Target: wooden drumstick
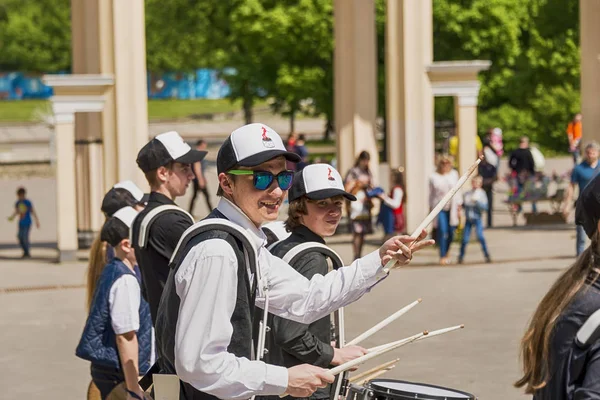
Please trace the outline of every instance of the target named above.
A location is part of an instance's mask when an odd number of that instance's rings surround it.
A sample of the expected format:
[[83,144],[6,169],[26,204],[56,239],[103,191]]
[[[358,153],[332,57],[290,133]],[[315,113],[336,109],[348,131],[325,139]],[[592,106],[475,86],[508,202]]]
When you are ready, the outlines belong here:
[[389,368],[399,361],[399,358],[394,359],[396,360],[392,360],[375,367],[356,375],[349,378],[349,382],[354,382],[379,371],[383,369]]
[[376,333],[383,328],[403,315],[414,307],[423,300],[419,298],[419,299],[399,310],[374,326],[361,334],[351,341],[346,344],[345,346],[355,345],[361,342]]
[[[395,349],[410,343],[428,334],[427,330],[417,334],[390,344],[388,347],[375,351],[368,353],[362,356],[330,369],[329,372],[333,375],[337,375],[346,371],[373,358],[377,357]],[[279,395],[280,398],[287,396],[287,392],[282,393],[284,394]]]
[[[412,247],[421,233],[437,216],[451,199],[465,183],[471,174],[475,171],[482,160],[484,156],[480,156],[476,161],[463,175],[452,189],[443,197],[429,214],[415,230],[411,236],[414,240],[409,247]],[[393,268],[396,263],[396,260],[392,258],[384,267],[384,271],[387,273]]]
[[[464,328],[463,324],[455,326],[441,329],[429,332],[428,335],[422,337],[415,340],[415,341],[419,341],[428,338],[436,336],[447,333]],[[406,339],[404,339],[397,341],[378,346],[368,349],[369,352],[375,352],[380,351],[392,346],[405,340]]]
[[392,369],[396,367],[393,365],[387,368],[376,372],[371,375],[365,377],[359,381],[358,381],[354,384],[358,385],[362,385],[366,382],[374,379],[378,377],[383,375]]
[[330,374],[336,375],[350,369],[371,359],[382,355],[388,352],[405,345],[410,343],[428,334],[429,332],[425,331],[420,333],[393,343],[389,347],[383,348],[377,351],[370,352],[362,356],[335,367],[329,370]]

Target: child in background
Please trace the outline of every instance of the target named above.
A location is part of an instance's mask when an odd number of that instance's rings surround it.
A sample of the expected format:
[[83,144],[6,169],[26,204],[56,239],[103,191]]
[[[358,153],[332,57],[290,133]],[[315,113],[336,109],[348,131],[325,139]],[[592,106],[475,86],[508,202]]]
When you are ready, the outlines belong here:
[[30,258],[30,231],[32,223],[32,215],[35,220],[36,228],[40,228],[39,220],[37,215],[30,200],[26,198],[26,189],[22,187],[17,190],[18,201],[15,204],[15,210],[13,214],[7,218],[10,222],[17,216],[19,216],[18,233],[17,238],[18,236],[19,243],[23,251],[22,258]]
[[464,259],[465,251],[467,245],[469,241],[472,226],[475,226],[477,236],[480,243],[487,263],[491,262],[483,232],[482,212],[488,210],[488,203],[486,194],[482,187],[482,179],[479,175],[472,179],[472,189],[464,194],[463,207],[465,211],[466,220],[463,232],[462,243],[458,263],[462,264]]
[[114,391],[119,392],[112,394],[129,399],[144,399],[144,393],[138,383],[139,376],[143,375],[154,363],[154,340],[149,305],[141,296],[141,282],[134,272],[136,261],[135,254],[129,239],[129,232],[137,211],[132,207],[127,206],[119,210],[105,222],[101,232],[101,240],[106,242],[114,248],[115,257],[104,266],[97,282],[87,288],[88,292],[93,293],[92,302],[86,324],[76,351],[77,356],[91,362],[91,377],[101,394],[101,398],[105,399]]
[[392,171],[391,182],[391,188],[389,196],[384,193],[380,193],[378,196],[382,201],[378,222],[383,226],[386,238],[395,233],[397,234],[401,234],[405,233],[405,219],[403,207],[406,201],[403,174],[403,168],[399,168]]
[[501,129],[497,127],[491,130],[490,135],[490,142],[491,146],[495,151],[498,157],[501,157],[503,154],[503,133]]

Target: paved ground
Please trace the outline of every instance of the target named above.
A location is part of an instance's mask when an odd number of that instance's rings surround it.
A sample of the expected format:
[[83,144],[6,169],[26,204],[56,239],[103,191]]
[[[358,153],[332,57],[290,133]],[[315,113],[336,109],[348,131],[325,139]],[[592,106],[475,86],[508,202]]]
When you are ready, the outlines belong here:
[[[481,400],[525,399],[511,385],[519,376],[518,343],[528,320],[542,296],[561,271],[573,261],[574,245],[574,229],[572,225],[536,227],[513,226],[499,201],[496,206],[498,228],[485,231],[494,263],[485,265],[476,242],[469,247],[465,266],[438,267],[435,249],[422,252],[410,267],[397,271],[357,302],[347,309],[347,337],[352,338],[401,307],[418,298],[423,298],[423,302],[400,320],[363,343],[367,347],[392,341],[426,329],[430,330],[462,323],[467,326],[464,330],[407,346],[386,357],[381,362],[397,357],[402,358],[397,367],[388,373],[389,378],[425,382],[455,388],[476,394]],[[84,300],[85,252],[80,253],[80,262],[54,264],[54,188],[52,179],[30,178],[21,181],[0,180],[0,210],[9,214],[14,190],[20,184],[26,185],[42,217],[42,229],[33,232],[33,239],[39,246],[33,249],[34,259],[27,261],[18,260],[19,251],[13,247],[14,227],[3,218],[0,223],[0,331],[0,384],[3,400],[42,396],[47,399],[83,399],[89,379],[89,364],[74,357],[74,350],[85,320]],[[333,236],[329,243],[348,261],[351,254],[348,234]],[[549,160],[549,167],[561,171],[569,167],[568,160]],[[369,239],[366,251],[374,250],[380,236],[375,235]],[[200,216],[206,211],[200,200],[196,213]]]

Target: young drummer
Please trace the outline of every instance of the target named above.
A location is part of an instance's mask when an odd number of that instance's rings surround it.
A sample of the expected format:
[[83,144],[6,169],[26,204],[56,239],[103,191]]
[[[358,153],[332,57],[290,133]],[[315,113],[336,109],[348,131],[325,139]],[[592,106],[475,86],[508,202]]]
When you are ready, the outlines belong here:
[[137,157],[137,164],[144,173],[151,190],[146,207],[135,220],[132,229],[132,241],[143,277],[144,295],[150,305],[153,324],[156,320],[157,311],[163,288],[169,272],[169,260],[183,232],[193,224],[193,218],[184,210],[176,206],[174,200],[185,193],[194,176],[191,167],[192,163],[201,161],[205,157],[206,152],[194,150],[184,142],[177,132],[172,131],[158,135],[140,150]]
[[[252,342],[254,305],[264,309],[268,300],[270,313],[307,324],[328,315],[336,309],[357,300],[385,276],[383,265],[394,256],[400,265],[408,263],[414,252],[433,243],[424,239],[425,231],[411,251],[406,245],[414,240],[408,237],[397,237],[389,240],[378,250],[356,261],[350,266],[308,280],[283,261],[269,253],[265,246],[266,238],[259,226],[277,218],[279,209],[292,183],[293,174],[286,170],[286,160],[298,162],[297,154],[287,152],[279,135],[264,124],[250,124],[237,129],[226,139],[217,156],[220,201],[207,220],[198,223],[183,236],[171,265],[172,269],[166,282],[156,325],[159,360],[163,372],[180,376],[181,399],[242,399],[257,395],[280,395],[284,393],[296,397],[305,397],[334,380],[333,376],[322,368],[305,364],[288,368],[271,365],[254,359],[255,348]],[[217,224],[209,218],[217,219],[237,232],[213,229],[195,235],[199,228]]]
[[[154,361],[154,345],[152,328],[148,303],[141,298],[140,281],[133,271],[136,260],[129,238],[130,225],[138,213],[131,207],[125,207],[115,212],[113,216],[107,219],[101,231],[101,239],[114,247],[115,257],[104,266],[97,282],[93,282],[93,286],[87,288],[93,295],[89,313],[82,336],[76,350],[76,355],[91,362],[91,373],[92,379],[104,400],[114,390],[124,390],[120,394],[122,399],[127,392],[127,399],[143,399],[144,395],[138,383],[139,376],[146,372]],[[115,387],[125,381],[125,390]]]
[[[311,164],[295,174],[288,196],[289,202],[288,217],[285,223],[287,230],[292,233],[288,238],[278,243],[270,250],[273,255],[282,258],[301,245],[305,246],[310,243],[326,245],[324,238],[334,234],[340,221],[345,200],[355,201],[357,197],[345,191],[343,181],[337,170],[326,164]],[[271,331],[267,334],[265,362],[286,367],[290,367],[304,363],[326,368],[332,365],[339,365],[366,354],[366,350],[359,346],[349,346],[342,348],[331,347],[331,332],[330,317],[326,316],[310,324],[303,324],[283,318],[270,315],[268,325]],[[316,275],[327,275],[329,268],[328,261],[324,253],[316,248],[306,250],[291,260],[291,266],[309,280]],[[309,398],[314,399],[330,399],[330,386],[318,390]]]

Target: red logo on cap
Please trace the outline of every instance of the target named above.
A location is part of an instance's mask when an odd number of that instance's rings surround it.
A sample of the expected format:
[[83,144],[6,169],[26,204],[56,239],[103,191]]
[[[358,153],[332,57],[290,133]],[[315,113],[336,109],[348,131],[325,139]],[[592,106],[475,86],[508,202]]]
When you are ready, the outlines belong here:
[[273,148],[275,145],[272,140],[272,139],[267,136],[267,130],[264,126],[260,129],[262,129],[262,140],[263,146],[267,147],[268,148]]
[[332,169],[330,168],[328,168],[328,180],[333,181],[336,179],[332,176]]

